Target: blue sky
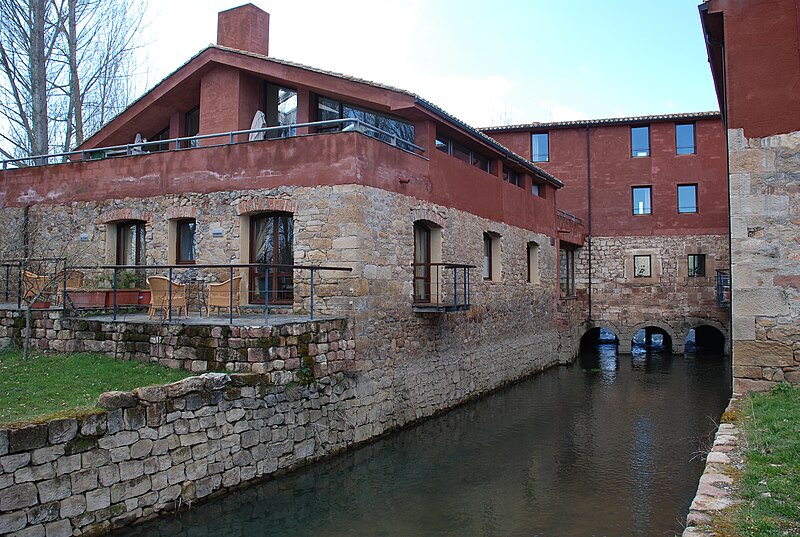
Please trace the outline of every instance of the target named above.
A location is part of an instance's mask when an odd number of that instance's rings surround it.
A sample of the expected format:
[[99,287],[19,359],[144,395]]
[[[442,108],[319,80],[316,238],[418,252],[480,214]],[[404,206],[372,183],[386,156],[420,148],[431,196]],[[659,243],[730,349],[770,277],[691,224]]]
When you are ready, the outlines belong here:
[[[297,0],[290,2],[259,0],[252,2],[271,14],[269,55],[412,90],[474,126],[714,110],[718,109],[700,27],[697,6],[700,0],[561,0],[495,1],[461,0]],[[149,4],[140,80],[143,88],[154,84],[216,38],[216,12],[245,2],[225,0],[169,0]]]

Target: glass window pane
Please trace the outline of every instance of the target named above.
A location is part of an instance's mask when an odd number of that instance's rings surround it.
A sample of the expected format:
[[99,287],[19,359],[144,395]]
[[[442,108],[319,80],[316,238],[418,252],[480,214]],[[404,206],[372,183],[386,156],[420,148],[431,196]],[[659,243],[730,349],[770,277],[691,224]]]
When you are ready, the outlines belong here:
[[678,213],[697,213],[697,185],[678,185]]
[[319,96],[318,101],[318,110],[317,119],[320,121],[325,121],[329,120],[340,119],[340,110],[341,104],[337,101]]
[[647,255],[642,255],[640,256],[634,256],[634,277],[651,277],[651,256]]
[[487,235],[484,235],[483,240],[484,247],[483,266],[483,279],[491,279],[491,237]]
[[191,262],[195,261],[195,233],[196,223],[193,221],[182,221],[178,223],[179,247],[177,262]]
[[532,162],[538,162],[549,161],[549,137],[548,133],[536,133],[532,135]]
[[676,124],[675,128],[676,130],[676,154],[691,154],[695,153],[695,126],[692,122],[688,124]]
[[650,156],[649,135],[649,126],[644,126],[642,127],[631,127],[631,137],[632,157],[645,157]]
[[705,276],[705,254],[690,254],[688,257],[688,277],[700,277]]
[[640,215],[651,214],[651,187],[633,187],[633,214]]
[[451,155],[458,159],[463,161],[471,165],[471,151],[467,148],[456,143],[452,143]]

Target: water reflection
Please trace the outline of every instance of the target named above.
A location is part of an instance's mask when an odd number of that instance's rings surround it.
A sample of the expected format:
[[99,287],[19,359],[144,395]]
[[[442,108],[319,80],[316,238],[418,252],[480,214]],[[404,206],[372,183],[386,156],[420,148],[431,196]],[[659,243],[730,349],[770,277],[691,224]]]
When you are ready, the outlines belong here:
[[121,532],[118,536],[310,536],[323,535],[416,536],[510,536],[669,535],[680,530],[702,468],[702,461],[692,456],[708,439],[729,397],[728,363],[719,357],[672,356],[655,353],[618,357],[614,344],[601,344],[596,352],[582,357],[577,366],[552,370],[486,398],[346,454],[273,481],[230,494],[183,514]]

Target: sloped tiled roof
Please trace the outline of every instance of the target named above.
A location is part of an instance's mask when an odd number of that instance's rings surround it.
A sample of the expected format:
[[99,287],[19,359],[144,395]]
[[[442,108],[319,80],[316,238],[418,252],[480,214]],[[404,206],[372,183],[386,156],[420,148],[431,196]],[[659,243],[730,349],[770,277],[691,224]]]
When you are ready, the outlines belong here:
[[595,119],[551,122],[535,122],[524,124],[501,126],[497,126],[481,128],[480,130],[484,132],[495,132],[549,128],[611,125],[645,123],[664,121],[686,121],[700,119],[706,119],[721,118],[720,113],[715,111],[709,111],[705,112],[668,114]]

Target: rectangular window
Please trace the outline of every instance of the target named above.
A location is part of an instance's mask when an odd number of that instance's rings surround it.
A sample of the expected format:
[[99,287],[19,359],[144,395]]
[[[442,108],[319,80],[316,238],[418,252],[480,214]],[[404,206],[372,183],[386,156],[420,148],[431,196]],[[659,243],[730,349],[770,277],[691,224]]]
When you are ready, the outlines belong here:
[[129,221],[117,223],[117,265],[138,265],[143,264],[144,260],[145,236],[145,222],[141,221]]
[[503,176],[504,180],[508,182],[517,187],[523,188],[523,176],[519,172],[509,169],[504,166],[503,169]]
[[651,277],[651,255],[635,255],[633,259],[634,263],[634,277],[640,278],[644,278]]
[[[265,87],[266,112],[265,116],[266,123],[268,127],[290,125],[297,123],[297,92],[294,90],[267,83]],[[266,137],[271,139],[292,136],[295,134],[294,129],[284,129],[266,132]]]
[[690,185],[678,185],[678,213],[697,213],[697,184],[692,184]]
[[441,137],[437,132],[437,136],[435,141],[435,145],[436,149],[450,155],[450,140],[442,136]]
[[544,162],[549,161],[549,133],[534,133],[532,136],[532,162]]
[[633,215],[642,215],[651,214],[652,210],[651,205],[651,186],[644,186],[640,187],[632,187],[633,205]]
[[[200,126],[200,108],[196,107],[185,114],[185,126],[184,137],[190,137],[199,134]],[[184,142],[184,147],[194,148],[199,146],[199,141],[196,139],[192,139]]]
[[492,280],[492,238],[489,234],[485,233],[483,235],[483,247],[484,251],[483,256],[483,276],[484,280]]
[[437,134],[435,144],[436,149],[489,173],[491,173],[491,160],[487,157],[438,133]]
[[562,297],[571,297],[575,295],[575,250],[571,248],[561,247],[559,251],[560,257],[559,270],[560,268],[560,289]]
[[685,124],[675,124],[676,140],[676,154],[680,155],[685,154],[695,154],[695,123],[687,123]]
[[541,185],[532,182],[531,193],[536,196],[541,196]]
[[320,96],[318,100],[317,120],[322,121],[350,118],[361,121],[357,126],[345,124],[317,129],[321,132],[347,130],[357,130],[369,136],[397,146],[408,151],[413,151],[413,147],[409,145],[414,143],[415,136],[414,125],[409,122],[387,116],[377,112]]
[[[170,150],[169,143],[165,143],[155,144],[149,143],[141,147],[145,150],[149,152],[166,151]],[[149,142],[159,141],[169,139],[169,126],[161,131],[150,138]]]
[[632,157],[646,157],[650,156],[649,126],[642,126],[640,127],[631,127],[631,139]]
[[706,275],[705,267],[706,255],[704,254],[688,254],[688,277],[702,277]]
[[196,240],[195,236],[196,226],[196,221],[193,219],[186,219],[176,221],[177,230],[176,237],[176,262],[179,264],[195,264],[195,256]]

